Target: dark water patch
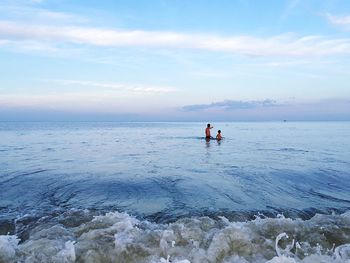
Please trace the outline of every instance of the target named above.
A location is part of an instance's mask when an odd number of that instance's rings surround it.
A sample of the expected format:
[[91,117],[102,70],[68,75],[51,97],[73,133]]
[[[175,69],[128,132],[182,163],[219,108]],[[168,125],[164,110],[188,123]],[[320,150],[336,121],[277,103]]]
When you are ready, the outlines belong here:
[[47,152],[52,152],[57,151],[53,148],[49,147],[44,150]]
[[125,154],[126,157],[141,157],[141,154],[133,153],[129,153],[131,154]]
[[15,232],[14,234],[20,239],[20,243],[22,243],[29,239],[30,239],[30,233],[36,226],[40,225],[39,221],[40,217],[34,217],[26,216],[16,220],[15,225]]
[[234,203],[236,203],[240,205],[244,205],[245,204],[244,200],[243,200],[240,198],[231,194],[227,193],[223,193],[223,195]]
[[24,176],[33,175],[41,173],[42,173],[50,170],[47,169],[41,169],[33,171],[20,174],[16,175],[16,177],[20,177]]
[[255,150],[262,152],[274,152],[291,153],[301,153],[304,154],[313,152],[309,150],[308,150],[292,148],[293,147],[284,147],[282,148],[258,148]]
[[4,220],[0,219],[0,235],[14,235],[15,233],[15,221],[13,220]]
[[200,174],[205,174],[208,172],[206,170],[202,169],[195,169],[193,168],[188,171],[190,172]]
[[293,219],[297,219],[308,220],[318,214],[323,215],[330,215],[335,214],[335,215],[344,213],[350,209],[350,206],[336,209],[330,207],[321,209],[315,208],[308,208],[300,210],[298,209],[288,209],[268,206],[265,210],[244,210],[238,211],[226,209],[221,209],[219,210],[214,208],[210,209],[194,209],[190,211],[174,213],[174,212],[168,209],[164,209],[163,211],[148,215],[142,215],[135,213],[133,215],[143,220],[145,219],[158,224],[171,223],[183,219],[181,218],[202,217],[207,217],[211,218],[215,220],[219,220],[223,216],[231,221],[240,222],[249,221],[253,220],[257,218],[278,218],[283,217]]
[[310,151],[306,150],[292,148],[288,148],[288,147],[286,148],[281,148],[276,151],[286,152],[290,152],[303,153],[307,153]]
[[5,184],[14,181],[18,180],[18,184],[19,183],[26,179],[24,178],[27,176],[35,175],[49,171],[48,169],[39,169],[30,172],[20,173],[16,172],[10,173],[8,173],[2,176],[9,178],[3,181],[0,181],[0,186],[2,183],[5,187]]
[[25,147],[14,147],[10,150],[19,151],[21,151],[25,149]]
[[316,191],[312,189],[308,192],[312,195],[315,195],[316,196],[326,200],[330,200],[335,202],[348,203],[350,204],[350,200],[345,199],[337,198],[333,196],[321,193]]
[[329,158],[324,158],[323,161],[327,163],[332,163],[349,165],[350,164],[349,161],[345,161],[337,158],[327,157]]

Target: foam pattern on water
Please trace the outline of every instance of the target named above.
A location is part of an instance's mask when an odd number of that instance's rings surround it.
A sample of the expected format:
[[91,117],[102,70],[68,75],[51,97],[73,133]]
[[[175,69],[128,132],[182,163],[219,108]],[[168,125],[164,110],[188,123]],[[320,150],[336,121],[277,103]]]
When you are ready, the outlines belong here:
[[169,224],[158,224],[143,220],[139,220],[125,213],[112,212],[87,219],[90,212],[86,211],[69,211],[45,222],[45,218],[38,219],[41,223],[29,230],[28,239],[20,241],[16,235],[0,235],[0,262],[163,262],[191,263],[214,262],[234,262],[245,263],[249,262],[290,263],[300,262],[309,263],[331,262],[340,263],[350,262],[350,212],[338,215],[322,215],[318,214],[309,220],[292,219],[281,216],[277,218],[266,218],[259,216],[255,220],[242,222],[231,222],[223,216],[217,220],[207,217],[197,217],[185,218]]

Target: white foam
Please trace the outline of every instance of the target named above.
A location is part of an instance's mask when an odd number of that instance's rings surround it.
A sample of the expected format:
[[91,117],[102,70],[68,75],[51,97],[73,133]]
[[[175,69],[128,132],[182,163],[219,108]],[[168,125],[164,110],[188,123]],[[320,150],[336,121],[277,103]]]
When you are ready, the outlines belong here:
[[15,260],[16,251],[18,247],[18,244],[20,240],[14,235],[0,235],[0,262],[14,262]]
[[72,241],[66,241],[65,244],[64,248],[60,251],[58,252],[57,257],[61,262],[75,262],[76,258],[74,243],[76,242]]
[[267,263],[296,263],[296,261],[292,258],[288,257],[281,255],[283,256],[279,256],[275,257],[272,259],[266,262]]
[[223,217],[217,221],[207,217],[197,218],[186,218],[170,224],[158,224],[139,220],[125,213],[111,212],[93,219],[76,227],[65,227],[59,224],[53,225],[41,225],[31,230],[29,239],[20,244],[17,236],[0,236],[0,259],[5,262],[15,262],[19,261],[32,262],[115,262],[122,258],[125,262],[164,263],[172,262],[183,263],[219,262],[256,263],[264,262],[273,263],[321,263],[325,262],[344,263],[350,263],[350,238],[349,229],[350,213],[339,215],[318,215],[307,221],[299,219],[293,220],[285,217],[273,218],[258,218],[254,220],[245,222],[231,222]]

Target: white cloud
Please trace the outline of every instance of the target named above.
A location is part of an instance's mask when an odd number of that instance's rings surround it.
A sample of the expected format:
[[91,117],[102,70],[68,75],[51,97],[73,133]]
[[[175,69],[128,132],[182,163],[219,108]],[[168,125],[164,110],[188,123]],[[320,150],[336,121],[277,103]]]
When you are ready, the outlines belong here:
[[291,34],[287,34],[270,37],[260,38],[252,36],[219,36],[203,34],[190,34],[173,32],[130,30],[118,30],[77,26],[51,26],[27,24],[2,21],[0,24],[0,39],[6,40],[50,42],[55,44],[59,43],[72,44],[82,46],[86,45],[100,47],[138,47],[172,49],[191,49],[226,52],[242,55],[255,56],[297,56],[295,57],[308,56],[343,55],[350,54],[350,38],[330,38],[310,35],[312,36],[297,37]]
[[19,5],[15,3],[9,4],[0,4],[0,14],[3,18],[1,19],[8,19],[12,21],[16,21],[18,23],[23,23],[27,24],[30,20],[30,23],[35,23],[47,25],[51,25],[59,23],[61,25],[66,25],[70,23],[84,23],[89,21],[88,19],[79,15],[66,12],[54,11],[43,8],[36,5],[27,4],[23,4]]
[[2,40],[0,36],[0,48],[13,52],[22,53],[38,54],[38,55],[66,57],[81,56],[83,50],[82,48],[74,47],[70,45],[58,45],[47,41],[27,40],[11,40],[3,39]]
[[71,21],[78,22],[86,22],[87,20],[81,17],[67,13],[45,10],[46,9],[32,8],[25,10],[29,13],[32,13],[26,15],[29,17],[34,11],[36,15],[35,17],[36,21],[46,19],[46,21],[50,20],[50,22],[54,21],[67,22],[73,22]]
[[71,80],[54,80],[54,82],[63,83],[61,84],[68,85],[76,85],[81,86],[94,87],[111,90],[118,91],[122,91],[134,93],[139,94],[146,94],[165,93],[169,93],[174,92],[177,90],[175,88],[169,87],[160,86],[140,85],[121,84],[113,83],[93,82],[93,81]]
[[326,16],[329,22],[334,25],[339,27],[345,30],[350,30],[350,15],[346,16],[338,16],[327,14]]

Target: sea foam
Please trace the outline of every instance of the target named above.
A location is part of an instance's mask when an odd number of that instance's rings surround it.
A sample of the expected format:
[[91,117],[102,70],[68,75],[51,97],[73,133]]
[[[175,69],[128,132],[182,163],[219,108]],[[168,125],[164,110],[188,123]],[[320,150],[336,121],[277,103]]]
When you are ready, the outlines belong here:
[[184,218],[170,224],[160,224],[138,219],[126,213],[110,212],[103,215],[96,216],[91,220],[85,221],[73,228],[53,220],[44,224],[39,224],[30,231],[28,239],[20,241],[16,235],[0,235],[0,262],[118,262],[173,263],[232,262],[245,263],[249,262],[288,263],[318,263],[323,262],[350,263],[350,212],[339,215],[324,215],[318,214],[309,220],[293,219],[283,217],[275,218],[258,217],[254,220],[242,222],[231,222],[225,218],[214,219],[207,217],[198,217]]

